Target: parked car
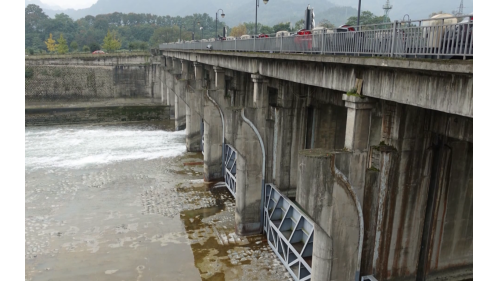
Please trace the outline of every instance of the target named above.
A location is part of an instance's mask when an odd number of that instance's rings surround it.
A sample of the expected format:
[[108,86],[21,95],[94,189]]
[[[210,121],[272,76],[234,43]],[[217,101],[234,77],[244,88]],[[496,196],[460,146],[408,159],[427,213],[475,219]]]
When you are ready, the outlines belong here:
[[93,54],[105,54],[105,52],[101,50],[97,50],[93,52],[91,53]]

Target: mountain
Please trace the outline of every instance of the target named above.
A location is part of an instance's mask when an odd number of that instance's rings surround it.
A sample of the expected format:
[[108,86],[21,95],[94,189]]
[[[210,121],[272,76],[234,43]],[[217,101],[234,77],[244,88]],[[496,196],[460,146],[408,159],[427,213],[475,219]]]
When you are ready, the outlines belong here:
[[[75,20],[89,15],[93,15],[117,12],[128,13],[149,13],[159,15],[182,16],[191,15],[195,13],[206,13],[213,17],[218,9],[222,8],[226,15],[223,21],[230,26],[234,26],[242,22],[255,22],[255,1],[203,0],[168,1],[152,0],[100,0],[88,8],[75,10],[71,9],[64,10],[41,3],[40,0],[25,0],[25,4],[38,4],[48,16],[53,17],[57,13],[65,13]],[[292,23],[304,18],[304,11],[309,3],[313,7],[316,15],[316,24],[325,18],[337,26],[343,24],[349,16],[357,16],[357,6],[350,7],[354,1],[348,1],[350,4],[338,4],[325,0],[272,0],[266,5],[259,0],[260,4],[258,11],[258,22],[267,25],[272,25],[282,22],[290,21]],[[388,16],[393,20],[401,20],[406,13],[413,19],[423,19],[433,12],[441,11],[449,13],[458,9],[461,0],[442,0],[438,1],[428,0],[417,1],[413,0],[391,0],[393,7]],[[365,0],[362,4],[361,10],[367,10],[377,15],[384,15],[382,7],[387,0]],[[464,0],[464,13],[472,13],[473,0]]]
[[62,8],[60,6],[52,5],[45,4],[43,3],[39,0],[25,0],[25,7],[29,5],[30,4],[34,4],[38,6],[44,10],[62,10]]

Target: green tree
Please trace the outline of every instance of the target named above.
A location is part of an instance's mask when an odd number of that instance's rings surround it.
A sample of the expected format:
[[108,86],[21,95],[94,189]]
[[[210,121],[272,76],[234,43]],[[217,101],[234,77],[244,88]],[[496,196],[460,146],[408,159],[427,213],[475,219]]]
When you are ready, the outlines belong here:
[[[362,11],[361,15],[360,16],[360,25],[377,24],[384,23],[384,16],[377,16],[372,13],[373,12],[367,11]],[[346,25],[355,26],[357,25],[357,16],[351,16],[353,17],[349,17],[346,23]],[[390,18],[387,18],[386,22],[390,22]]]
[[263,34],[270,34],[274,32],[274,29],[273,28],[269,26],[263,25],[260,29],[260,33]]
[[298,31],[304,28],[305,21],[306,20],[302,19],[298,21],[297,21],[294,26],[294,30],[297,31]]
[[95,42],[93,42],[89,45],[90,51],[91,52],[93,52],[97,50],[101,50],[99,49],[101,48],[99,44]]
[[52,37],[52,33],[50,33],[50,35],[48,39],[44,42],[46,45],[48,51],[50,52],[54,52],[56,50],[56,46],[55,41]]
[[57,47],[57,52],[60,54],[64,54],[68,53],[69,50],[66,39],[64,39],[63,35],[61,32],[59,39],[56,41],[58,42]]
[[140,49],[144,51],[148,49],[149,45],[148,46],[147,42],[140,42],[138,46],[139,48]]
[[129,51],[132,51],[138,49],[138,47],[136,43],[137,42],[129,42],[128,47]]
[[280,23],[273,26],[273,30],[275,34],[277,32],[280,31],[291,31],[290,24],[290,22],[286,22],[284,23]]
[[116,38],[117,36],[116,31],[112,31],[112,32],[108,30],[108,32],[103,42],[103,47],[106,51],[111,52],[113,52],[121,47],[121,42]]
[[85,44],[82,48],[82,51],[85,52],[90,52],[90,47],[86,45]]
[[324,28],[330,29],[334,29],[335,27],[334,23],[333,25],[329,20],[325,19],[324,19],[320,22],[319,26],[326,27]]
[[78,50],[78,43],[75,41],[73,41],[70,45],[70,47],[72,50],[74,52]]

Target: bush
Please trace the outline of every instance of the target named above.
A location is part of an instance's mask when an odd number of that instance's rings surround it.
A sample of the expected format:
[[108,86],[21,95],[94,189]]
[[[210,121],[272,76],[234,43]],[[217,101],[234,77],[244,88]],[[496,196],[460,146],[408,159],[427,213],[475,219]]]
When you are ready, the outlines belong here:
[[34,74],[34,72],[32,68],[25,68],[25,78],[32,78]]
[[97,50],[101,50],[99,49],[101,48],[99,44],[95,42],[94,42],[90,44],[89,49],[90,47],[90,52],[93,52]]
[[85,44],[82,48],[82,51],[85,52],[90,52],[90,47],[86,45]]

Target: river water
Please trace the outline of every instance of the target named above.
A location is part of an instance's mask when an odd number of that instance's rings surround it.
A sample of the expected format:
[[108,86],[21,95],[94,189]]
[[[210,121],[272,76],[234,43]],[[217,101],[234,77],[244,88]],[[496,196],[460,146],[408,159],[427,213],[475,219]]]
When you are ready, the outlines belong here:
[[226,188],[214,188],[213,183],[203,183],[202,153],[185,153],[185,131],[173,132],[173,121],[122,124],[31,127],[25,128],[25,280],[288,280],[290,276],[267,245],[264,236],[239,237],[234,232],[234,200]]

